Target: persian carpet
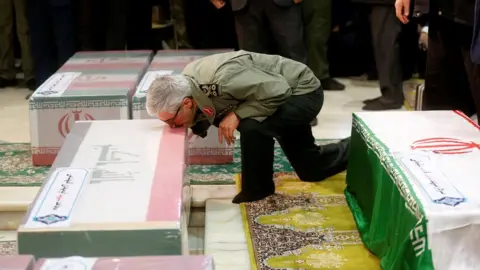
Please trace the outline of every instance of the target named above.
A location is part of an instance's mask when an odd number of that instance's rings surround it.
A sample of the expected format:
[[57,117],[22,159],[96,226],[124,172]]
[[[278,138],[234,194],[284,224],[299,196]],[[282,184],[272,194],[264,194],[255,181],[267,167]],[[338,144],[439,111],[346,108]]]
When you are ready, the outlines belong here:
[[36,167],[32,165],[31,157],[30,144],[24,143],[4,143],[0,145],[0,186],[40,186],[50,167]]
[[15,241],[2,241],[0,238],[0,256],[11,255],[17,255],[17,242]]
[[[40,186],[45,178],[50,167],[37,167],[32,165],[31,159],[30,144],[20,143],[14,144],[0,144],[0,186]],[[235,185],[234,175],[241,172],[240,155],[240,150],[238,140],[234,149],[234,161],[232,164],[220,165],[191,165],[188,169],[188,177],[192,185]],[[283,153],[280,147],[276,143],[275,152],[275,162],[274,167],[276,172],[287,171],[292,171],[290,164]],[[317,140],[317,144],[323,144],[332,142],[335,140]]]
[[[257,202],[240,204],[248,246],[252,270],[283,269],[318,269],[371,270],[380,269],[378,259],[365,248],[356,227],[353,217],[347,204],[343,193],[346,186],[344,172],[322,182],[314,183],[300,181],[295,173],[275,173],[276,194]],[[239,186],[239,175],[237,175],[237,189]]]

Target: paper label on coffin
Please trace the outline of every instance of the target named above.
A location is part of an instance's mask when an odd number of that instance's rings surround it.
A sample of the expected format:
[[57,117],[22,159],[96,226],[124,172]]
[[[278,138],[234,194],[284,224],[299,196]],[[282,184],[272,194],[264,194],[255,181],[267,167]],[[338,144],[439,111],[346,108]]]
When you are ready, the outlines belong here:
[[139,85],[136,92],[137,95],[142,94],[146,94],[151,85],[154,81],[157,78],[164,75],[169,75],[173,73],[173,71],[171,70],[158,70],[156,71],[147,71],[146,73],[139,84]]
[[429,197],[433,203],[446,205],[454,207],[461,203],[468,201],[457,189],[453,184],[451,180],[446,178],[440,167],[435,163],[435,159],[432,155],[422,151],[403,154],[396,154],[401,157],[398,158],[412,175],[416,182],[424,191]]
[[128,51],[122,50],[118,51],[80,51],[74,54],[70,59],[81,58],[104,58],[108,57],[115,58],[144,58],[149,59],[153,56],[153,52],[149,50],[130,50]]
[[144,64],[147,62],[147,58],[143,57],[106,57],[102,58],[73,58],[67,61],[65,65],[73,65],[80,64],[78,65],[89,64],[99,65],[108,64],[140,64],[138,65]]
[[91,170],[87,169],[61,168],[57,168],[48,180],[44,188],[37,199],[39,203],[35,204],[25,224],[25,228],[58,227],[68,227],[70,224],[72,212],[85,184],[89,183],[91,180]]
[[67,90],[71,83],[77,79],[81,74],[81,72],[65,72],[63,73],[58,73],[53,75],[46,81],[36,90],[32,96],[32,98],[48,96],[51,97],[58,97],[62,96],[65,91]]

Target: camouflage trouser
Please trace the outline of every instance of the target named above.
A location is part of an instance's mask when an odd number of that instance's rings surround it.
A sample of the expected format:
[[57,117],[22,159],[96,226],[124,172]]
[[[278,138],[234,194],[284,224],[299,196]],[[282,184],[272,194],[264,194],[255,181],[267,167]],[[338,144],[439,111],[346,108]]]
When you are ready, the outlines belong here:
[[174,26],[176,46],[177,49],[188,49],[192,47],[189,41],[186,27],[185,14],[185,2],[188,0],[171,0],[171,12]]

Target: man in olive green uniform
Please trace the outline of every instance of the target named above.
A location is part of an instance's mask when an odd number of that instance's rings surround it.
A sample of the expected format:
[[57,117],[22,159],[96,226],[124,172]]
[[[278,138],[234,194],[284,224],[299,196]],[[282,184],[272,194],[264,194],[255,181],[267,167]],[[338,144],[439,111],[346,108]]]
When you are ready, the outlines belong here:
[[206,136],[207,128],[212,124],[219,127],[219,141],[225,140],[231,145],[234,141],[234,129],[240,131],[242,166],[242,191],[234,198],[233,203],[249,202],[262,199],[274,193],[275,189],[273,180],[274,138],[278,141],[301,180],[306,181],[321,181],[346,169],[348,158],[349,138],[338,143],[321,146],[316,146],[309,123],[317,116],[323,104],[323,91],[320,82],[306,65],[277,55],[269,55],[240,51],[209,56],[193,62],[186,66],[182,75],[175,76],[170,75],[157,78],[149,89],[147,97],[147,109],[150,115],[155,116],[172,126],[184,126],[191,127],[194,133],[202,137]]
[[[16,31],[20,43],[22,59],[22,66],[24,73],[26,85],[29,89],[33,90],[35,87],[33,64],[31,53],[29,27],[26,16],[26,11],[25,0],[0,0],[0,88],[16,85],[15,55],[14,54],[13,31]],[[16,30],[14,26],[16,21]]]

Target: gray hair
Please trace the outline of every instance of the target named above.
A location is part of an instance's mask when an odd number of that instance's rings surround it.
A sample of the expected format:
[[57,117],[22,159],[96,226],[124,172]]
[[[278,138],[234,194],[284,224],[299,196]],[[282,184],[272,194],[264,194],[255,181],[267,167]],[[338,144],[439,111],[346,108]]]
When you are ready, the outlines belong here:
[[176,113],[184,98],[192,95],[191,84],[185,76],[181,75],[163,75],[165,76],[160,76],[155,79],[149,88],[146,99],[146,108],[149,115],[153,116],[157,116],[160,111],[164,111],[170,113]]

